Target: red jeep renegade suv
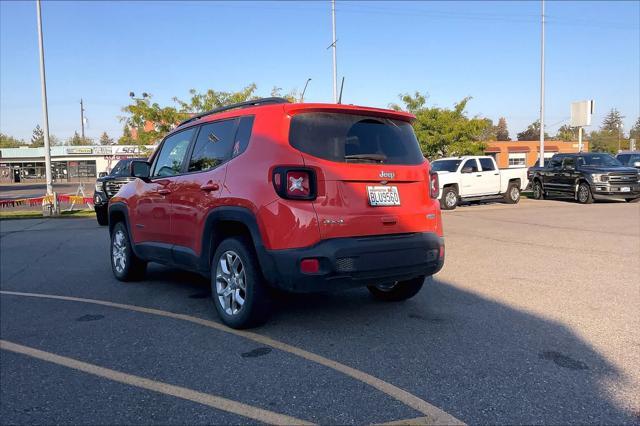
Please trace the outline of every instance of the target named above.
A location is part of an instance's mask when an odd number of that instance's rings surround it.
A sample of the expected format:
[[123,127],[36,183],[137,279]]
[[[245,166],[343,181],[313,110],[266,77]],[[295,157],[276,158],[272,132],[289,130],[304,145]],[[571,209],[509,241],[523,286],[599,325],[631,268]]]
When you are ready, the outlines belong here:
[[258,324],[267,319],[273,287],[293,292],[317,292],[365,286],[379,299],[395,301],[410,298],[421,289],[425,277],[439,272],[445,259],[441,217],[437,198],[438,182],[421,152],[410,123],[414,116],[405,112],[337,104],[295,104],[276,97],[223,107],[188,119],[167,135],[148,162],[136,161],[131,164],[132,175],[139,178],[123,187],[109,202],[112,270],[117,279],[125,281],[140,278],[149,260],[210,275],[213,301],[224,324],[240,329]]

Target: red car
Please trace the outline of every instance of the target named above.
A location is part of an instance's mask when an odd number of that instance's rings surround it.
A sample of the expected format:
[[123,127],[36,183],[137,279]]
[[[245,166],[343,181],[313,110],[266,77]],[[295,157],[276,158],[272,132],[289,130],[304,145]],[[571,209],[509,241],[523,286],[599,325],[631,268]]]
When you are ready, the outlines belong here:
[[426,277],[441,270],[445,257],[437,178],[423,156],[410,123],[413,115],[397,111],[339,104],[290,103],[281,98],[268,98],[224,107],[190,118],[167,135],[149,161],[136,161],[131,164],[132,175],[139,178],[123,187],[109,202],[109,227],[111,235],[111,260],[114,277],[124,281],[140,279],[150,261],[196,271],[211,278],[213,300],[223,323],[236,328],[254,327],[267,319],[273,288],[294,292],[330,291],[366,286],[376,298],[392,301],[408,299],[418,293]]

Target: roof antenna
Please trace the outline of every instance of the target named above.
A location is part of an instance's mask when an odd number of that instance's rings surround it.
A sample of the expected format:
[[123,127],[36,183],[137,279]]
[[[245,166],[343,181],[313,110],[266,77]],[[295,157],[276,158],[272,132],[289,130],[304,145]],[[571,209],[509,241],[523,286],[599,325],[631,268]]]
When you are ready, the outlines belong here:
[[341,104],[342,95],[343,91],[345,77],[343,75],[342,79],[340,91],[338,101],[338,102],[336,103]]

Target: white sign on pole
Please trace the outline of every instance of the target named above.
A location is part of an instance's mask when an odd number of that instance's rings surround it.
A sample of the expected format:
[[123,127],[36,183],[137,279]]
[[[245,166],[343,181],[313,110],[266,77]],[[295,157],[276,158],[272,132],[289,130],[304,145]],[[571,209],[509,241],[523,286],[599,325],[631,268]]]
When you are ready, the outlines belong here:
[[591,120],[594,109],[594,100],[587,100],[583,101],[571,102],[571,120],[570,125],[573,127],[582,127],[591,125]]

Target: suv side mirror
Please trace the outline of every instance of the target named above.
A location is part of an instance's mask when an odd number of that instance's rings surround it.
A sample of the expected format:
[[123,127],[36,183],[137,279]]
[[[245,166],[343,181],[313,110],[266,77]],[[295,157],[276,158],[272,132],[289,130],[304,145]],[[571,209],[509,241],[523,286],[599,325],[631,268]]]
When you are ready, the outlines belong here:
[[462,167],[461,173],[472,173],[473,171],[472,167],[464,167],[463,169]]
[[566,164],[565,166],[564,164],[564,169],[567,170],[571,170],[571,171],[575,170],[575,165],[571,164]]
[[144,181],[148,180],[150,176],[150,169],[151,165],[148,161],[135,160],[130,163],[129,169],[131,177],[136,177],[141,179]]
[[633,167],[640,168],[640,161],[636,161],[633,163]]
[[99,172],[98,177],[100,178],[104,177],[108,175],[107,172]]

